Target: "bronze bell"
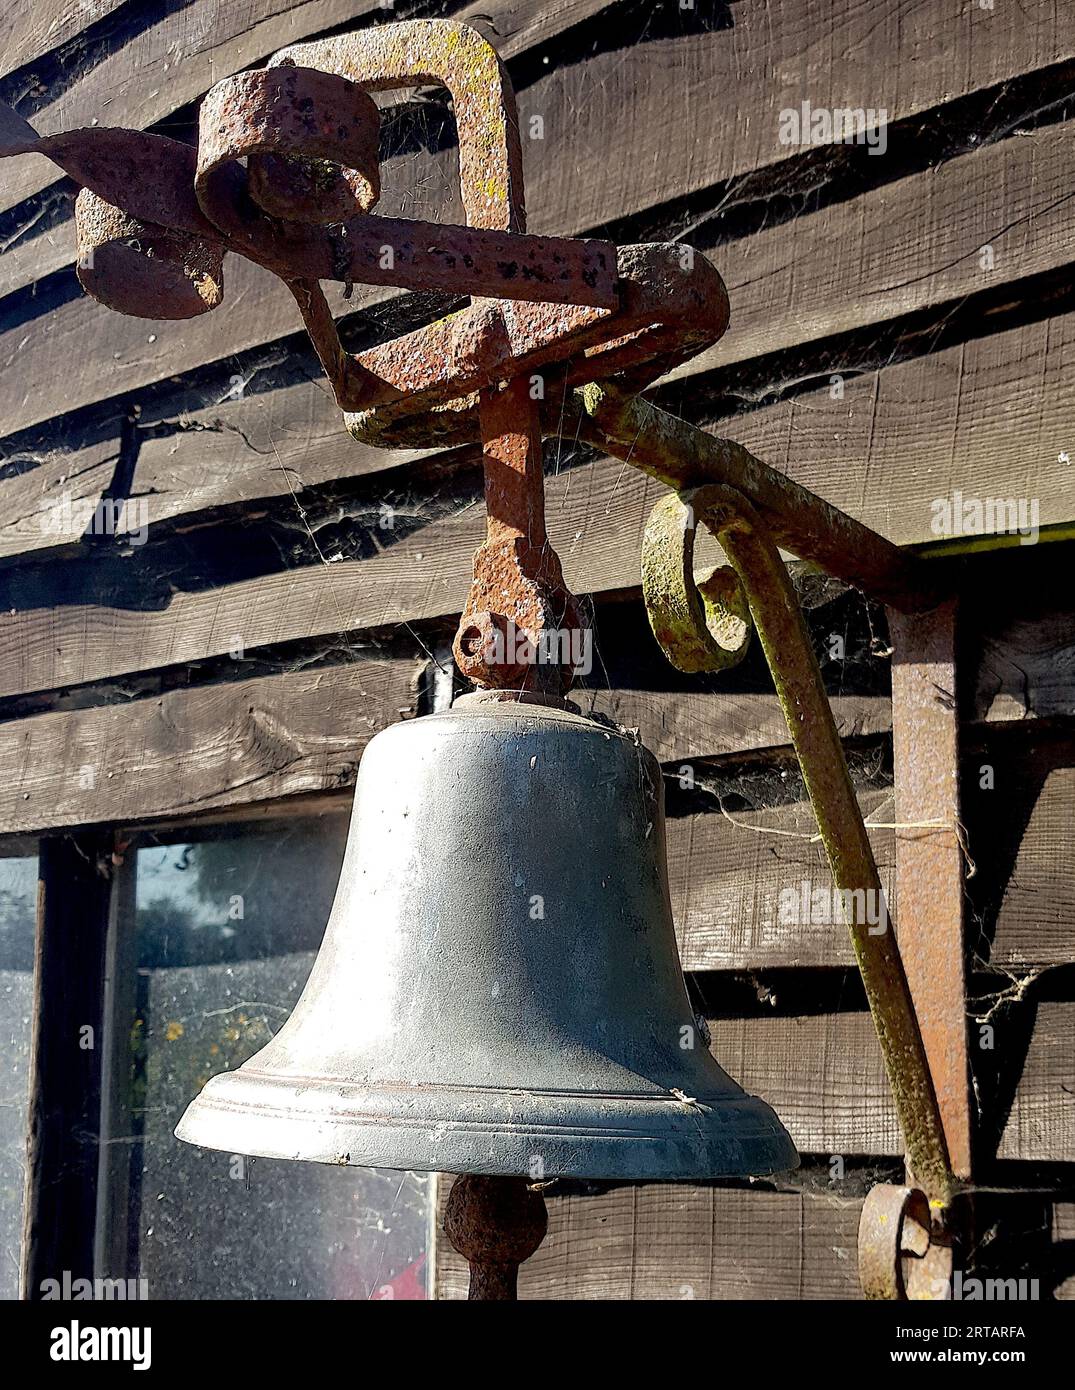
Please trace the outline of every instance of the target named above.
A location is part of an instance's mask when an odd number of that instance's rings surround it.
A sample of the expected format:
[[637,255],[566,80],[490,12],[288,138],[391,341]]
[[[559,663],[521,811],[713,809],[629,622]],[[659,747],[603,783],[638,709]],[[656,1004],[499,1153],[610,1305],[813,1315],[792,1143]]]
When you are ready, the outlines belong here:
[[678,958],[667,886],[661,774],[654,756],[620,728],[583,716],[565,701],[481,693],[463,697],[449,710],[390,727],[373,738],[363,755],[341,878],[321,951],[299,1003],[277,1036],[238,1070],[213,1077],[188,1109],[176,1132],[182,1140],[234,1152],[342,1164],[539,1178],[680,1179],[774,1173],[797,1165],[795,1146],[769,1106],[743,1092],[712,1059],[689,1003]]

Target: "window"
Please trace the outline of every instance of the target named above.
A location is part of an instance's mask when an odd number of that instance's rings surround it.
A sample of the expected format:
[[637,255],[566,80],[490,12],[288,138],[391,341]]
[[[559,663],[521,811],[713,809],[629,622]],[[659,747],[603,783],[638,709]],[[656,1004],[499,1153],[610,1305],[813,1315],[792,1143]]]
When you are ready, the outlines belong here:
[[29,1064],[30,1059],[37,879],[37,858],[31,854],[0,858],[0,1106],[0,1299],[16,1299],[19,1294],[27,1140]]
[[427,1175],[259,1159],[197,1149],[174,1139],[173,1129],[185,1107],[212,1074],[239,1066],[277,1031],[298,999],[322,938],[342,860],[348,816],[331,814],[226,827],[195,839],[139,837],[128,847],[119,875],[105,1001],[110,1024],[105,1068],[97,1275],[141,1279],[149,1298],[423,1298],[430,1187]]

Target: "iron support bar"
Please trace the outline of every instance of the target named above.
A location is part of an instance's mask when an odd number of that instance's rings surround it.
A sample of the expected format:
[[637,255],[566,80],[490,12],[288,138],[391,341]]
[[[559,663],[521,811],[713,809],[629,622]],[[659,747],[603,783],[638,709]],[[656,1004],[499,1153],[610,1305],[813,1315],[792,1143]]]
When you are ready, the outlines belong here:
[[[892,707],[895,799],[896,896],[899,910],[898,943],[925,1048],[953,1170],[962,1180],[971,1176],[971,1118],[966,1018],[966,974],[963,925],[963,866],[959,835],[958,718],[955,695],[955,600],[913,618],[894,612],[890,614],[890,637],[893,648]],[[921,1180],[911,1164],[911,1179]]]
[[625,394],[614,387],[594,384],[575,391],[581,438],[678,490],[710,483],[733,487],[753,505],[777,545],[901,611],[915,611],[932,606],[938,600],[926,578],[922,562],[761,461],[740,444],[716,437],[639,397]]
[[738,578],[765,653],[844,910],[903,1131],[908,1163],[932,1204],[946,1208],[956,1191],[928,1059],[899,949],[886,912],[871,924],[867,903],[883,903],[881,884],[816,660],[790,578],[772,536],[748,498],[731,487],[711,485],[689,489],[659,505],[646,532],[643,576],[648,604],[666,605],[654,576],[663,574],[670,593],[679,581],[694,584],[682,555],[683,537],[695,519],[703,521],[721,545]]

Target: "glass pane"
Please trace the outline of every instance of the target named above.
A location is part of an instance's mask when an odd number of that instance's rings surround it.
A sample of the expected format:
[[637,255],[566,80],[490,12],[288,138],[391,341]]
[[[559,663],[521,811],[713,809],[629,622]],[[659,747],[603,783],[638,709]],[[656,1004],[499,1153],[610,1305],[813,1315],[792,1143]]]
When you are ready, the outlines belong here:
[[18,1298],[27,1136],[29,1070],[37,880],[37,858],[33,857],[0,858],[0,1046],[3,1050],[0,1062],[0,1299]]
[[137,850],[133,940],[124,974],[134,993],[124,1013],[130,1024],[128,1056],[118,1069],[126,1106],[112,1104],[111,1134],[129,1136],[130,1163],[112,1175],[113,1201],[126,1209],[126,1276],[146,1279],[150,1298],[424,1298],[429,1184],[425,1175],[249,1158],[198,1149],[175,1140],[172,1131],[184,1108],[211,1075],[239,1065],[273,1036],[298,999],[324,932],[342,860],[348,818],[333,816],[226,834],[200,843],[148,844]]

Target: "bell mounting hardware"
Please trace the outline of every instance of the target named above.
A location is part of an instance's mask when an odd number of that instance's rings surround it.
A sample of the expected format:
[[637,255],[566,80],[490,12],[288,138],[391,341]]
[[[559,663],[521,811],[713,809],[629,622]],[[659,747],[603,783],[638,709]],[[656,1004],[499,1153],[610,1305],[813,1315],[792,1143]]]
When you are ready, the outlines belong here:
[[[240,1070],[212,1080],[179,1126],[191,1141],[289,1157],[467,1171],[450,1196],[445,1228],[472,1265],[471,1297],[514,1297],[516,1271],[545,1233],[544,1205],[527,1176],[669,1177],[774,1172],[795,1162],[793,1145],[767,1106],[743,1094],[707,1053],[682,1047],[692,1028],[668,907],[659,768],[631,737],[582,717],[563,699],[573,680],[572,643],[544,644],[545,633],[577,633],[585,621],[545,530],[541,436],[567,430],[674,489],[655,509],[642,544],[642,586],[655,638],[680,670],[717,670],[739,661],[756,626],[798,755],[835,882],[848,902],[880,891],[877,871],[782,549],[885,601],[910,653],[944,667],[955,619],[913,558],[729,441],[715,438],[639,398],[638,392],[721,337],[728,324],[728,295],[715,267],[681,243],[634,246],[526,234],[518,116],[508,72],[487,40],[464,24],[421,19],[285,48],[265,68],[221,80],[201,103],[197,147],[143,132],[96,127],[41,137],[10,108],[0,106],[0,156],[43,153],[82,186],[75,208],[79,278],[87,293],[120,312],[158,319],[193,317],[222,303],[228,251],[257,262],[287,283],[353,437],[382,448],[481,443],[488,527],[453,648],[459,670],[481,688],[447,712],[381,732],[365,751],[346,859],[324,947],[299,1006],[276,1040]],[[850,909],[848,923],[905,1135],[909,1186],[874,1188],[859,1233],[862,1282],[871,1297],[922,1297],[951,1264],[955,1198],[970,1169],[965,1023],[961,1005],[962,885],[951,869],[958,801],[954,724],[938,716],[919,681],[894,682],[896,791],[909,820],[928,810],[932,835],[899,852],[901,944]],[[463,226],[377,216],[379,112],[369,93],[435,83],[448,88],[457,129]],[[323,281],[468,294],[468,306],[432,325],[356,355],[342,347]],[[729,562],[698,585],[693,574],[693,539],[700,523],[720,538]],[[440,863],[456,847],[450,873],[407,885],[413,863]],[[554,910],[535,922],[526,912],[535,895]],[[447,1035],[467,1009],[480,1026]],[[520,633],[537,659],[515,659]],[[903,877],[932,891],[903,894]]]

